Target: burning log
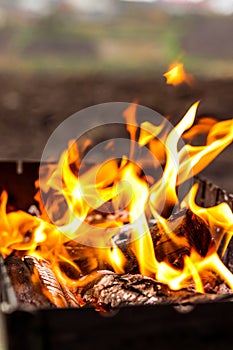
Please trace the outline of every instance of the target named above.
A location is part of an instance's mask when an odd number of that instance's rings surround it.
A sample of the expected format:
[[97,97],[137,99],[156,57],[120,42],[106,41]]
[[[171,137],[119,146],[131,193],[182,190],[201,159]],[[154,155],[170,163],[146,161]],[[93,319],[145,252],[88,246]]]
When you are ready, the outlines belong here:
[[20,306],[25,307],[48,308],[53,306],[49,299],[42,293],[41,286],[38,284],[33,283],[31,272],[24,262],[17,256],[10,256],[5,259],[5,265],[12,284],[14,288],[15,293]]
[[[170,218],[168,223],[171,231],[174,228],[172,237],[168,234],[162,226],[157,223],[150,227],[150,231],[152,238],[156,257],[159,262],[165,261],[177,268],[183,269],[184,265],[184,255],[190,255],[191,249],[194,249],[200,256],[204,257],[211,246],[214,242],[207,225],[202,219],[189,210],[182,210]],[[70,266],[66,267],[63,262],[62,270],[66,273],[69,278],[76,279],[91,272],[104,269],[111,270],[112,268],[108,263],[103,261],[100,256],[103,252],[98,248],[85,246],[75,241],[70,241],[66,243],[66,249],[71,259],[76,262],[80,269],[81,274]],[[125,272],[130,273],[139,273],[139,267],[130,242],[130,225],[126,225],[121,228],[120,233],[115,237],[114,241],[123,253],[127,260],[127,264],[125,267]]]
[[233,273],[233,240],[232,238],[228,248],[224,258],[226,266],[227,266],[232,273]]
[[[169,289],[165,284],[159,283],[151,279],[138,274],[132,275],[128,274],[122,275],[118,275],[109,271],[100,271],[90,283],[86,283],[84,287],[80,287],[77,291],[78,297],[82,300],[84,304],[92,304],[99,308],[106,310],[117,308],[122,305],[141,304],[147,304],[162,303],[166,301],[169,294]],[[84,280],[89,277],[84,277],[83,282]]]
[[[83,264],[81,274],[70,265],[60,265],[61,269],[70,278],[85,286],[79,288],[76,295],[64,285],[58,281],[55,274],[47,261],[30,256],[25,256],[23,261],[15,256],[7,258],[8,270],[20,304],[32,304],[37,307],[79,307],[81,303],[90,303],[107,310],[126,304],[179,303],[196,296],[200,298],[200,294],[195,293],[195,287],[190,279],[187,283],[187,289],[182,289],[178,292],[174,292],[165,284],[139,274],[138,263],[129,242],[130,234],[130,225],[128,230],[119,234],[115,241],[117,245],[122,251],[127,259],[126,275],[117,275],[110,271],[106,274],[103,270],[112,268],[98,257],[100,253],[97,248],[86,247],[74,241],[70,241],[65,247],[73,261],[82,262],[88,261],[90,265]],[[184,266],[184,256],[191,254],[191,249],[195,249],[198,254],[204,257],[213,243],[213,239],[205,222],[189,210],[177,212],[169,221],[169,227],[172,232],[171,236],[158,224],[154,224],[150,229],[156,257],[159,262],[164,261],[181,270]],[[215,273],[209,273],[204,276],[203,285],[204,289],[207,293],[218,294],[218,286],[222,284]],[[90,274],[98,270],[102,270],[85,285],[81,276]],[[18,276],[18,271],[21,271],[21,280]]]
[[44,260],[39,260],[34,257],[26,256],[23,262],[18,256],[11,256],[5,259],[5,264],[17,297],[18,301],[21,306],[32,306],[38,308],[65,307],[79,307],[79,304],[72,292],[65,286],[60,285],[48,262]]
[[26,256],[24,259],[26,263],[30,268],[31,272],[37,275],[43,287],[43,292],[54,305],[58,307],[79,307],[79,304],[72,292],[64,285],[61,285],[58,281],[56,276],[52,270],[49,263],[45,260],[39,260],[34,257]]
[[[190,291],[187,289],[182,289],[178,291],[171,291],[167,285],[154,280],[154,279],[137,274],[132,275],[128,274],[119,275],[111,272],[112,271],[100,271],[89,283],[90,276],[87,276],[82,279],[84,286],[77,289],[77,298],[83,302],[81,303],[94,305],[99,310],[108,311],[127,305],[138,305],[161,304],[169,304],[180,305],[193,304],[197,302],[208,302],[214,300],[219,297],[214,294],[206,294],[204,295]],[[85,283],[85,279],[89,279],[87,283]]]
[[[163,227],[157,223],[150,227],[150,232],[152,237],[156,259],[160,262],[165,261],[175,267],[182,269],[184,266],[184,255],[190,255],[191,249],[194,249],[200,256],[204,257],[207,253],[210,247],[214,242],[208,227],[204,221],[190,210],[182,210],[171,217],[168,222],[169,228],[173,235],[168,234]],[[128,233],[119,234],[116,244],[117,244],[127,258],[127,263],[126,272],[131,273],[138,273],[139,271],[136,259],[131,248],[131,244],[126,242],[129,240],[130,228]]]
[[207,280],[206,289],[209,293],[204,295],[195,292],[192,288],[192,284],[186,289],[182,289],[178,291],[173,291],[165,284],[139,274],[118,274],[105,270],[99,271],[85,276],[79,280],[80,287],[77,288],[76,293],[71,292],[66,286],[60,285],[50,267],[48,262],[27,256],[23,261],[14,255],[6,259],[5,263],[19,303],[20,307],[31,306],[38,308],[65,307],[80,307],[80,305],[92,305],[97,309],[105,312],[113,310],[125,305],[169,304],[178,305],[183,305],[204,302],[208,302],[219,298],[218,294],[222,295],[220,299],[231,297],[232,294],[225,284],[219,284],[218,288],[213,289]]
[[31,272],[32,275],[36,277],[34,278],[41,283],[42,289],[43,294],[47,296],[47,297],[51,302],[53,304],[58,307],[66,307],[68,306],[67,302],[60,285],[56,278],[55,274],[54,273],[49,266],[48,262],[44,260],[37,260],[35,257],[27,256],[24,259]]
[[61,288],[67,302],[69,308],[70,307],[80,307],[80,305],[78,301],[75,296],[69,288],[63,285],[61,285]]
[[[157,225],[153,226],[150,231],[152,236],[155,249],[155,254],[158,261],[166,261],[179,268],[183,268],[184,261],[183,260],[183,255],[189,255],[192,248],[201,256],[205,257],[213,241],[209,229],[204,221],[190,210],[187,210],[178,212],[169,222],[169,228],[174,235],[174,239],[171,238],[161,226]],[[176,237],[178,242],[176,244]]]

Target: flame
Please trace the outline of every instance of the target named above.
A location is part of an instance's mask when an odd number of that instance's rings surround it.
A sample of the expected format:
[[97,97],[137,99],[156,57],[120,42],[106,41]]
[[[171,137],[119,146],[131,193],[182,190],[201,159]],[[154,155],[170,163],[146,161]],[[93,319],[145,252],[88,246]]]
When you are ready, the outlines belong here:
[[126,259],[123,253],[122,252],[114,242],[112,240],[112,247],[108,248],[109,261],[110,265],[111,266],[112,266],[115,272],[121,274],[119,273],[124,273],[124,267],[126,263]]
[[144,180],[140,179],[135,169],[134,164],[128,163],[126,167],[122,170],[121,179],[125,182],[130,184],[132,190],[129,207],[130,222],[132,227],[132,235],[133,243],[132,248],[135,254],[138,258],[141,273],[144,275],[150,274],[150,271],[156,272],[157,263],[154,252],[152,239],[150,233],[147,221],[145,214],[145,208],[148,198],[149,192],[147,184]]
[[[233,289],[233,276],[223,263],[217,252],[221,245],[223,256],[233,234],[233,215],[228,203],[222,203],[214,207],[206,208],[198,206],[195,200],[198,188],[195,184],[186,198],[179,198],[177,187],[203,169],[225,148],[233,141],[233,119],[219,122],[211,118],[199,119],[195,125],[196,112],[200,101],[196,101],[188,110],[182,119],[172,130],[168,130],[165,122],[158,126],[148,122],[138,125],[136,118],[136,104],[132,104],[124,113],[127,123],[127,129],[132,140],[129,159],[123,154],[120,162],[116,159],[112,159],[86,169],[81,169],[82,153],[92,144],[88,139],[80,149],[75,141],[71,140],[67,149],[62,154],[57,164],[44,164],[41,180],[36,182],[37,193],[35,198],[40,204],[41,217],[35,217],[23,211],[7,212],[7,193],[3,191],[0,198],[1,223],[0,221],[1,241],[0,250],[4,257],[13,253],[21,256],[30,255],[48,260],[59,281],[72,289],[93,280],[96,272],[106,267],[118,273],[124,273],[128,265],[128,257],[117,244],[116,238],[127,219],[130,230],[130,242],[127,247],[137,261],[140,272],[167,284],[174,290],[186,288],[192,283],[197,292],[204,293],[203,279],[211,270],[219,276]],[[195,247],[191,246],[186,237],[177,234],[169,220],[170,213],[185,206],[205,222],[214,240],[208,247],[206,254],[200,254]],[[156,219],[159,232],[163,232],[166,240],[177,247],[187,247],[190,252],[183,255],[183,266],[176,267],[166,259],[162,261],[158,259],[149,224],[151,218]],[[132,160],[136,152],[135,143],[141,147],[148,147],[157,160],[163,171],[162,175],[158,180],[144,174],[140,163]],[[191,79],[183,70],[183,66],[179,64],[166,74],[169,83],[178,84],[184,81],[190,83]],[[205,144],[198,146],[186,143],[191,142],[200,134],[205,137]],[[75,277],[68,275],[64,269],[64,265],[69,267]],[[122,219],[120,212],[127,213],[126,218]],[[215,235],[216,228],[220,229],[219,237]],[[105,147],[112,147],[112,142]],[[83,259],[88,263],[83,266]],[[88,276],[84,279],[80,278],[84,275]]]
[[213,232],[215,227],[221,228],[221,235],[216,243],[219,246],[224,236],[225,238],[225,242],[222,253],[223,256],[233,234],[233,214],[231,209],[228,204],[224,202],[216,206],[205,208],[198,206],[195,202],[195,200],[198,188],[198,184],[195,184],[190,192],[188,199],[188,204],[191,210],[194,212],[204,220],[205,220],[209,227],[211,227]]
[[166,83],[168,84],[175,85],[173,86],[179,85],[183,83],[187,83],[188,85],[192,85],[193,83],[193,76],[185,72],[184,66],[182,63],[178,62],[173,62],[169,67],[167,72],[163,75],[166,79]]
[[[176,186],[179,169],[179,161],[178,142],[181,136],[185,130],[189,129],[192,125],[194,121],[197,109],[199,102],[192,105],[183,118],[178,124],[170,133],[167,137],[165,143],[166,163],[164,171],[163,176],[157,183],[153,185],[150,191],[150,207],[153,214],[155,218],[158,218],[158,212],[161,211],[161,205],[165,204],[168,207],[175,206],[177,202]],[[187,159],[187,157],[184,158]]]
[[[133,103],[124,111],[123,116],[126,120],[127,124],[126,130],[129,132],[131,141],[136,141],[136,134],[138,126],[137,127],[136,114],[137,107],[136,102],[134,103]],[[132,142],[129,158],[132,159],[134,152],[134,142]]]

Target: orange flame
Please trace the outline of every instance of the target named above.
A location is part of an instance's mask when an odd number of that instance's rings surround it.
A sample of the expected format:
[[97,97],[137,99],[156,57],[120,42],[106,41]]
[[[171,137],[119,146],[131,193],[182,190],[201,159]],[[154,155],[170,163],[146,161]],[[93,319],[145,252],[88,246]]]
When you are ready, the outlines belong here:
[[173,62],[169,67],[167,72],[162,75],[166,78],[166,83],[168,84],[175,85],[173,86],[179,85],[183,83],[187,83],[188,85],[192,85],[193,83],[193,76],[185,72],[185,70],[183,64],[179,62]]
[[109,262],[110,264],[113,268],[116,273],[124,273],[124,267],[126,263],[126,259],[123,253],[122,252],[114,242],[112,242],[112,247],[110,248],[108,248]]
[[[233,214],[226,202],[210,208],[202,208],[195,203],[197,188],[196,184],[185,199],[180,199],[177,193],[177,187],[202,170],[226,147],[233,141],[233,120],[218,122],[212,119],[201,119],[193,126],[199,102],[195,102],[190,108],[178,124],[170,131],[166,130],[165,123],[158,126],[145,122],[138,126],[136,118],[136,105],[132,104],[125,112],[124,116],[128,122],[127,128],[133,141],[130,156],[135,153],[134,145],[136,141],[140,147],[148,146],[161,165],[163,173],[159,180],[152,179],[151,184],[146,180],[150,177],[143,176],[141,167],[123,155],[120,164],[116,158],[94,166],[80,174],[81,154],[75,141],[70,141],[68,150],[63,152],[58,163],[45,165],[41,180],[36,182],[38,191],[36,198],[40,204],[41,216],[38,218],[21,211],[7,213],[7,193],[3,191],[0,198],[1,228],[1,252],[5,257],[14,252],[22,257],[27,254],[46,259],[50,262],[54,272],[59,280],[71,288],[85,282],[77,277],[72,278],[63,270],[62,265],[67,264],[75,276],[89,275],[86,281],[93,278],[92,272],[107,266],[117,273],[123,273],[128,263],[127,258],[117,244],[114,238],[126,221],[121,218],[121,211],[127,212],[127,219],[130,225],[131,242],[128,247],[136,258],[141,273],[154,278],[169,285],[171,289],[186,288],[192,281],[197,292],[204,293],[203,278],[208,271],[212,271],[220,276],[233,290],[233,277],[230,271],[225,267],[217,253],[218,249],[225,236],[225,245],[222,252],[223,255],[233,234]],[[163,230],[170,241],[179,246],[188,246],[185,237],[176,235],[167,218],[175,207],[179,209],[184,204],[205,221],[215,239],[215,243],[210,246],[205,256],[200,256],[194,247],[190,247],[190,254],[184,254],[184,264],[182,268],[177,268],[165,261],[158,261],[148,222],[151,216],[156,219],[159,229]],[[180,139],[192,141],[199,132],[205,135],[205,145],[197,146],[186,144],[180,145]],[[214,230],[217,226],[222,229],[219,237],[214,237]],[[43,203],[40,190],[46,196]],[[88,263],[83,267],[82,262],[84,258]],[[87,244],[77,243],[84,239]],[[85,147],[90,145],[89,140]]]

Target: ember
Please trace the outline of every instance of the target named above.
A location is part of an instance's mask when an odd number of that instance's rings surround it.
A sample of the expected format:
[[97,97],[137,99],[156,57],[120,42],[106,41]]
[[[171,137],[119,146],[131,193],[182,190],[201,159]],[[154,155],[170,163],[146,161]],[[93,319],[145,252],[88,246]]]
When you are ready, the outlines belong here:
[[[1,218],[1,253],[20,305],[42,308],[54,307],[79,307],[90,303],[103,312],[125,304],[154,304],[163,303],[184,304],[188,299],[196,302],[215,298],[220,294],[232,293],[233,287],[233,275],[224,264],[222,260],[233,234],[233,218],[232,209],[226,202],[207,208],[196,205],[197,184],[183,194],[179,194],[179,187],[201,171],[226,147],[233,141],[233,120],[218,122],[211,118],[199,119],[195,125],[196,112],[199,102],[195,102],[178,124],[169,131],[165,123],[158,126],[146,121],[137,126],[137,104],[132,104],[124,113],[131,142],[130,155],[122,154],[121,159],[111,159],[80,171],[86,147],[90,147],[90,141],[86,140],[84,147],[80,148],[75,140],[70,141],[68,149],[63,152],[58,163],[41,164],[40,178],[36,183],[37,193],[35,198],[39,204],[40,211],[37,216],[21,211],[9,211],[6,192],[2,191],[0,204]],[[155,161],[151,164],[155,167],[162,166],[162,176],[158,179],[145,173],[141,161],[137,162],[135,155],[142,147],[147,147]],[[200,133],[205,137],[205,145],[191,144]],[[114,141],[110,141],[105,148],[109,150],[114,146]],[[186,76],[186,81],[190,83],[190,78]]]

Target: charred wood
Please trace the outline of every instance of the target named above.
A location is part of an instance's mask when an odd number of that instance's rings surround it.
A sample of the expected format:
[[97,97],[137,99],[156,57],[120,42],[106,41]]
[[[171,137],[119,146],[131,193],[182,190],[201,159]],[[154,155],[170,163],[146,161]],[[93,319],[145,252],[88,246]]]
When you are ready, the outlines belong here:
[[31,256],[26,256],[23,260],[16,256],[11,256],[5,259],[5,265],[17,298],[20,307],[33,307],[40,308],[63,307],[79,307],[79,304],[73,293],[64,285],[61,286],[58,281],[48,262],[41,259],[39,260]]
[[[150,227],[150,232],[152,237],[156,258],[159,262],[164,261],[181,270],[184,266],[184,255],[190,255],[191,250],[194,249],[199,255],[204,257],[207,253],[209,249],[214,242],[208,227],[205,222],[190,210],[183,210],[169,218],[168,225],[170,232],[166,232],[162,226],[156,223]],[[138,273],[139,271],[137,262],[133,252],[131,244],[127,242],[126,233],[120,233],[116,242],[126,257],[127,259],[126,273]],[[130,237],[130,228],[128,234],[128,242]]]
[[[183,255],[189,255],[193,248],[200,256],[205,257],[210,247],[214,242],[208,227],[204,221],[190,210],[189,209],[180,212],[171,218],[168,224],[170,230],[174,235],[174,239],[171,238],[170,234],[158,225],[153,226],[150,231],[152,236],[155,250],[155,254],[158,261],[165,261],[179,268],[183,268]],[[176,241],[177,238],[178,244]]]
[[63,285],[61,285],[62,291],[67,302],[68,307],[73,307],[77,308],[81,306],[80,305],[78,301],[72,291],[67,287]]
[[[191,249],[193,249],[200,255],[204,257],[207,253],[209,249],[214,242],[207,225],[203,220],[189,210],[182,210],[170,218],[168,224],[172,235],[168,233],[157,223],[153,224],[150,228],[150,231],[152,238],[156,257],[159,262],[165,261],[175,267],[182,269],[184,266],[184,255],[190,255]],[[106,269],[110,270],[113,268],[104,261],[103,262],[101,249],[98,248],[85,246],[75,241],[66,242],[66,248],[70,258],[80,267],[80,274],[77,276],[77,271],[73,270],[73,273],[71,267],[67,270],[65,267],[64,272],[70,277],[75,279],[94,271]],[[137,260],[134,254],[130,240],[131,236],[130,225],[127,225],[120,230],[122,230],[115,238],[115,242],[127,259],[127,265],[125,268],[125,273],[140,273]]]
[[77,297],[85,304],[89,304],[94,305],[97,310],[108,311],[127,305],[137,305],[160,304],[185,305],[211,301],[215,300],[218,296],[214,294],[208,294],[204,295],[187,290],[189,289],[184,289],[177,291],[170,290],[168,286],[153,279],[137,274],[132,275],[130,274],[119,275],[108,271],[100,271],[94,279],[83,287],[78,288],[77,293]]
[[20,306],[25,307],[48,308],[53,306],[49,299],[43,294],[40,285],[35,285],[32,280],[32,276],[29,269],[26,265],[19,257],[14,256],[10,256],[5,259],[5,265],[16,295],[19,305]]
[[61,287],[54,273],[51,269],[47,261],[41,259],[39,260],[34,257],[30,256],[26,256],[24,259],[31,272],[31,274],[35,277],[36,281],[40,283],[42,287],[42,291],[47,297],[51,302],[53,304],[57,307],[67,307],[68,305],[65,297]]
[[62,267],[62,270],[66,273],[68,277],[75,279],[77,279],[84,275],[85,275],[94,271],[98,269],[99,268],[98,257],[96,253],[96,249],[95,248],[83,245],[75,241],[70,241],[65,244],[65,245],[67,252],[69,255],[72,261],[76,263],[80,270],[79,274],[76,269],[72,268],[73,267],[69,265],[65,265],[65,263],[64,262],[60,263],[60,267]]

